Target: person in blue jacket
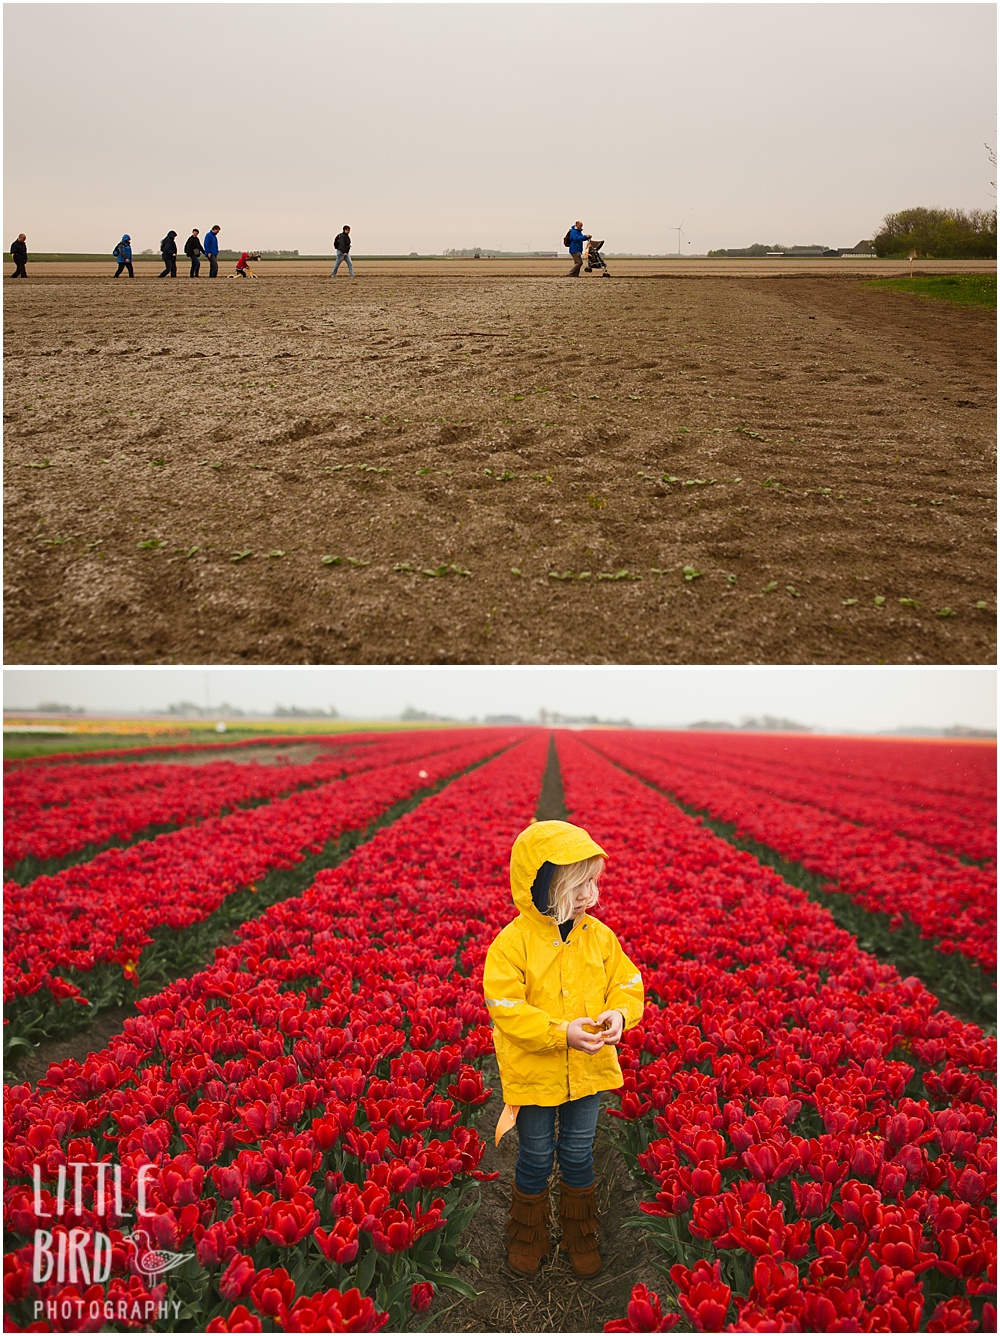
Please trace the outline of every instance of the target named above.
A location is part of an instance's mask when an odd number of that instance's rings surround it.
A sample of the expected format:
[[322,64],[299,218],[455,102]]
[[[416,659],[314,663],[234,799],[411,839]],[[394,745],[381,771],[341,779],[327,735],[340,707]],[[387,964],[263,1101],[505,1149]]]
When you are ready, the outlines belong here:
[[129,278],[134,278],[134,273],[132,259],[131,239],[129,234],[123,234],[121,241],[114,248],[113,255],[119,265],[113,277],[117,279],[127,269]]
[[220,231],[220,225],[214,225],[206,235],[203,243],[204,253],[209,262],[209,277],[214,278],[218,277],[219,264],[218,260],[219,250],[218,235]]
[[573,267],[567,276],[578,277],[581,271],[584,255],[584,243],[591,239],[589,235],[582,232],[582,221],[578,220],[569,231],[567,235],[567,243],[570,257],[573,263]]

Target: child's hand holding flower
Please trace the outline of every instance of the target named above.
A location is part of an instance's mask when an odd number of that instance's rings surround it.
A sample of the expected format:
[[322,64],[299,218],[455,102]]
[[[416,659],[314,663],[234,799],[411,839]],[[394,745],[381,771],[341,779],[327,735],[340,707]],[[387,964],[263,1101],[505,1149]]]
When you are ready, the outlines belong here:
[[595,1054],[603,1048],[605,1041],[603,1035],[592,1032],[600,1024],[588,1016],[571,1021],[567,1028],[567,1047],[591,1054]]
[[601,1013],[597,1018],[598,1024],[605,1023],[606,1029],[602,1037],[602,1044],[607,1045],[615,1045],[620,1041],[624,1027],[624,1017],[622,1013],[616,1010],[609,1010]]

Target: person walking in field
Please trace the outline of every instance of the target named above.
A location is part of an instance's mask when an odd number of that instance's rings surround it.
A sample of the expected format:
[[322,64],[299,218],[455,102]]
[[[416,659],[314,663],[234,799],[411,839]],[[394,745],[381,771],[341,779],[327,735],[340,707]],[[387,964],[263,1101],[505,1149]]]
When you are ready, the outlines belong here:
[[129,279],[134,278],[134,272],[132,258],[131,238],[129,234],[123,234],[121,241],[114,247],[113,256],[119,265],[113,277],[117,279],[127,268]]
[[198,229],[194,228],[191,235],[185,244],[184,250],[190,261],[190,278],[198,278],[200,273],[200,263],[204,250],[199,235]]
[[206,235],[204,241],[204,252],[209,264],[209,277],[214,278],[218,277],[219,267],[218,257],[219,251],[218,235],[220,231],[220,225],[214,225]]
[[160,251],[165,267],[158,277],[162,279],[168,277],[176,279],[177,275],[176,258],[177,254],[176,231],[172,230],[161,240]]
[[27,278],[26,263],[28,253],[26,245],[26,234],[21,233],[11,245],[10,252],[15,268],[12,278]]
[[342,262],[346,261],[349,276],[353,279],[354,273],[353,266],[350,256],[351,238],[349,225],[343,225],[342,230],[334,240],[334,246],[337,257],[330,277],[335,277]]
[[578,220],[569,231],[564,239],[564,243],[568,248],[573,267],[567,276],[579,277],[584,260],[585,244],[590,242],[590,236],[582,232],[583,222]]
[[603,1265],[598,1248],[593,1153],[601,1091],[619,1089],[624,1082],[614,1046],[642,1017],[644,1002],[642,978],[611,930],[588,913],[597,902],[606,853],[583,829],[560,820],[533,823],[517,837],[512,849],[510,868],[512,897],[519,915],[496,936],[485,959],[483,982],[505,1102],[496,1133],[496,1143],[512,1126],[517,1128],[519,1145],[507,1231],[509,1265],[519,1274],[532,1275],[549,1251],[549,1179],[555,1158],[560,1170],[559,1216],[563,1247],[577,1276],[594,1276]]

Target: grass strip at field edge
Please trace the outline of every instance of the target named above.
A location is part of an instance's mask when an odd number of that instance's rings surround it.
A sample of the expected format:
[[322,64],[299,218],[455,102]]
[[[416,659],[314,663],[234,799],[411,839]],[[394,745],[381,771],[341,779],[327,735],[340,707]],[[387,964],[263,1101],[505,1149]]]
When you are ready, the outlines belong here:
[[943,275],[923,275],[908,277],[869,280],[868,287],[885,288],[923,298],[944,301],[961,306],[974,306],[995,310],[997,303],[997,275],[981,274]]

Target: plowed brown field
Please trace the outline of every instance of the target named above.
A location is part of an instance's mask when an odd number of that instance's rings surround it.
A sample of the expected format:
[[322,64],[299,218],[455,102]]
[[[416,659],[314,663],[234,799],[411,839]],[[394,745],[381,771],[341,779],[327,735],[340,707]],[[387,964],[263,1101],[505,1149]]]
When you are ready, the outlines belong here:
[[359,263],[356,280],[273,266],[256,282],[118,280],[29,262],[30,281],[6,288],[6,659],[8,663],[584,663],[995,663],[994,536],[995,315],[871,287],[858,271],[748,269],[713,278],[612,262],[613,279],[562,280],[565,266],[392,269]]

